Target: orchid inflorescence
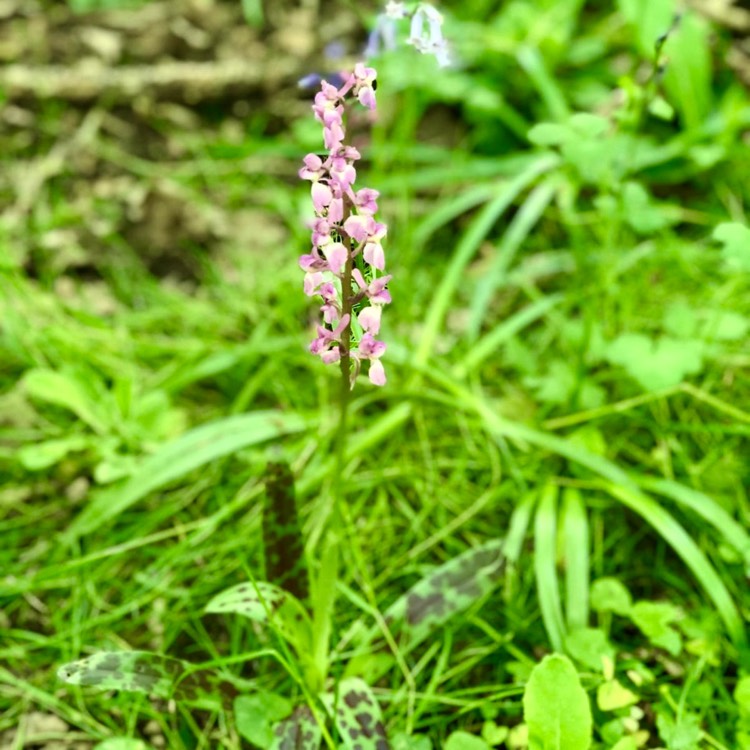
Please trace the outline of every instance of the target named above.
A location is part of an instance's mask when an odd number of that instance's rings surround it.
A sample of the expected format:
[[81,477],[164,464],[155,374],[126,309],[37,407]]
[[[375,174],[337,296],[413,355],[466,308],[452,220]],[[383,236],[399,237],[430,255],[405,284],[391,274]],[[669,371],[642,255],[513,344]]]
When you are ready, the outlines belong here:
[[364,359],[369,361],[368,379],[375,385],[385,385],[386,375],[380,359],[387,346],[375,338],[379,332],[383,305],[392,301],[386,285],[392,276],[384,275],[385,259],[381,243],[387,232],[386,225],[375,220],[379,192],[370,188],[352,189],[356,178],[355,162],[362,157],[354,146],[345,144],[346,133],[344,119],[347,104],[354,98],[371,111],[376,109],[375,83],[377,71],[359,62],[340,88],[324,81],[315,97],[313,108],[315,117],[323,126],[324,145],[328,152],[324,158],[313,153],[306,155],[299,176],[312,182],[311,193],[316,218],[311,223],[312,251],[300,257],[300,266],[305,271],[304,294],[323,298],[321,309],[324,324],[317,327],[317,334],[309,349],[327,364],[342,362],[350,364],[349,378],[353,385]]

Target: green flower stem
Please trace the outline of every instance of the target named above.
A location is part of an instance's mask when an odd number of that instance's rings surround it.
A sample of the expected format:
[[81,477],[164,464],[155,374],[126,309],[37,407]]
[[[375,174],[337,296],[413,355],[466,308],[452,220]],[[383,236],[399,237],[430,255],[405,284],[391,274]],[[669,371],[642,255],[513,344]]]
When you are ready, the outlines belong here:
[[[344,477],[347,455],[348,415],[351,398],[351,358],[349,353],[351,342],[351,320],[354,298],[351,292],[353,261],[351,252],[345,266],[342,282],[342,317],[349,314],[350,322],[342,334],[340,367],[341,379],[339,394],[339,419],[335,434],[336,456],[332,486],[332,511],[329,517],[329,527],[325,537],[313,600],[313,640],[314,688],[317,693],[324,688],[329,666],[330,639],[340,556],[341,529],[345,528]],[[344,238],[352,245],[351,238]]]

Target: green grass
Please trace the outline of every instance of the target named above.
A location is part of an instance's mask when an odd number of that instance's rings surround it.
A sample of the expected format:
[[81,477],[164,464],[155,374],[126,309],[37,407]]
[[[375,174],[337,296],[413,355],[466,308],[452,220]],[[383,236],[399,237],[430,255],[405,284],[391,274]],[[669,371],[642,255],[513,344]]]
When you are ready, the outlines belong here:
[[[44,177],[28,210],[20,211],[9,176],[0,187],[7,200],[0,231],[0,738],[20,748],[37,712],[64,719],[68,739],[163,738],[168,748],[248,747],[237,727],[307,702],[320,719],[326,710],[313,693],[346,677],[367,679],[394,748],[526,747],[522,696],[532,670],[549,651],[568,653],[592,705],[595,748],[748,748],[750,733],[748,618],[750,431],[750,241],[747,229],[750,97],[721,62],[731,40],[726,32],[689,13],[664,44],[668,71],[650,79],[654,41],[672,22],[670,5],[621,1],[611,12],[570,2],[471,2],[445,4],[446,31],[464,65],[442,72],[408,48],[378,61],[380,119],[363,142],[358,183],[380,189],[393,302],[383,315],[388,385],[377,390],[362,380],[353,392],[348,441],[337,461],[336,373],[305,352],[314,317],[295,261],[307,244],[308,191],[294,179],[302,155],[319,147],[320,131],[301,101],[282,133],[265,132],[261,115],[248,122],[200,111],[198,128],[158,122],[145,138],[172,144],[180,158],[154,160],[104,126],[82,147],[99,175],[185,205],[162,246],[144,213],[133,223],[120,192],[90,181],[75,162]],[[237,584],[264,579],[262,519],[266,463],[287,460],[292,468],[313,591],[312,666],[281,638],[264,604],[248,619],[204,611],[215,595]],[[199,700],[67,686],[55,676],[59,667],[99,651],[154,651],[221,676]],[[34,144],[5,127],[6,155],[19,167],[71,138],[80,112],[39,102]],[[444,593],[449,603],[429,630],[396,625],[411,592]],[[468,554],[504,539],[502,572]],[[432,582],[453,565],[464,571],[465,597]],[[257,701],[232,704],[235,690]],[[691,54],[712,39],[711,55]],[[323,742],[338,743],[329,724]]]

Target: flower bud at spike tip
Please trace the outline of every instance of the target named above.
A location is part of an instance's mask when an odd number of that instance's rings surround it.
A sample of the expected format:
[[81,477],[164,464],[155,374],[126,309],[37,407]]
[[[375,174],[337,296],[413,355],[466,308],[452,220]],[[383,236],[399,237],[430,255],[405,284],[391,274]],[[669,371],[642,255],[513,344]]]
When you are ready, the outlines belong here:
[[[366,187],[354,190],[357,173],[355,163],[362,157],[357,149],[346,143],[345,116],[346,107],[363,106],[371,111],[376,109],[376,70],[358,62],[352,73],[344,77],[339,88],[324,80],[312,106],[315,118],[323,126],[323,143],[328,152],[324,157],[308,153],[298,176],[311,182],[311,199],[315,217],[310,223],[312,250],[300,257],[299,266],[306,272],[303,284],[304,294],[321,298],[322,325],[318,325],[316,337],[308,348],[326,364],[350,361],[354,375],[359,372],[363,360],[369,363],[368,377],[374,385],[385,385],[386,377],[381,358],[387,346],[374,337],[379,333],[383,306],[392,300],[386,286],[391,277],[385,274],[385,253],[381,243],[387,233],[386,225],[376,220],[378,191]],[[357,328],[351,325],[356,306]],[[398,3],[393,3],[393,12],[398,14]],[[357,333],[363,332],[357,341]]]

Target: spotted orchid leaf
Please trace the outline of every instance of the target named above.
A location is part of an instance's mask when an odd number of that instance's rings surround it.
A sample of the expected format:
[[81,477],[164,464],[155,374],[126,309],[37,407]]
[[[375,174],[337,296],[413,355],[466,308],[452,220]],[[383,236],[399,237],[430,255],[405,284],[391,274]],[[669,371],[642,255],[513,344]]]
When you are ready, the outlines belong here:
[[235,699],[233,704],[236,728],[239,734],[253,745],[263,748],[269,748],[274,738],[274,728],[276,724],[290,716],[292,712],[292,704],[286,697],[267,691],[240,695]]
[[188,662],[143,651],[118,651],[116,652],[100,652],[84,659],[66,664],[59,668],[57,677],[70,684],[97,687],[102,690],[120,690],[132,692],[141,692],[168,699],[179,694],[186,698],[196,697],[197,681],[186,674],[191,666]]
[[[494,540],[467,551],[435,569],[394,602],[385,613],[385,620],[393,634],[401,637],[401,642],[409,648],[413,648],[456,615],[464,611],[491,591],[504,572],[505,558],[503,551],[503,540]],[[370,636],[374,636],[378,631],[371,631]]]
[[300,655],[312,653],[312,627],[308,613],[296,597],[275,585],[265,582],[247,582],[227,589],[213,598],[206,607],[207,613],[234,613],[242,615],[256,622],[270,625],[283,637],[294,646]]
[[343,680],[339,686],[335,717],[335,722],[340,736],[341,746],[347,750],[389,750],[390,746],[385,731],[379,706],[368,685],[360,678],[354,677]]
[[322,736],[321,729],[309,707],[304,704],[296,708],[289,717],[275,724],[273,728],[273,740],[268,750],[319,750]]
[[266,475],[266,502],[263,515],[263,534],[267,580],[292,594],[301,601],[307,600],[309,593],[308,571],[304,555],[304,545],[296,507],[294,479],[288,463],[269,463]]

